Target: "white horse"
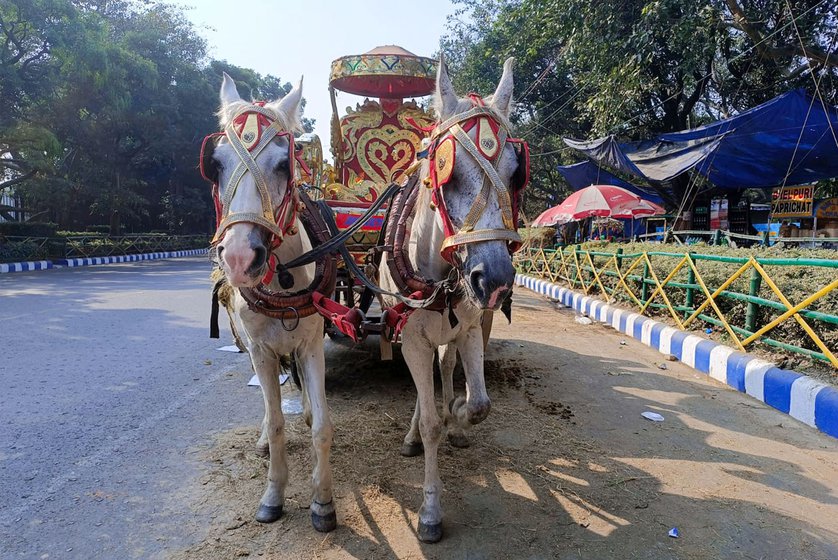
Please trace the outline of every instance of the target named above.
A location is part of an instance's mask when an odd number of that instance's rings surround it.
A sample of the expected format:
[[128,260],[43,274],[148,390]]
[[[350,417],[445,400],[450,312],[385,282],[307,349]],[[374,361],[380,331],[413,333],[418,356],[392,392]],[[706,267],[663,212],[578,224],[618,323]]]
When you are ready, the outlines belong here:
[[216,198],[221,220],[215,238],[218,262],[232,290],[231,306],[245,332],[248,351],[263,391],[265,411],[260,442],[267,442],[270,457],[267,486],[260,501],[255,520],[265,523],[276,521],[282,513],[288,476],[280,386],[278,380],[281,356],[293,353],[299,365],[303,390],[305,419],[311,428],[314,459],[311,517],[314,528],[323,532],[335,529],[336,517],[333,501],[330,458],[333,430],[325,395],[324,330],[322,317],[317,315],[276,318],[255,311],[262,302],[248,303],[244,296],[262,289],[279,296],[305,290],[312,283],[315,273],[314,263],[275,275],[268,271],[311,249],[312,245],[298,215],[298,201],[294,184],[293,132],[300,130],[302,81],[283,98],[260,106],[242,100],[232,79],[225,74],[220,93],[219,123],[226,134],[219,136],[215,145],[205,149],[201,159],[204,172],[218,186]]
[[[461,99],[456,96],[443,62],[439,64],[435,97],[435,110],[441,122],[431,136],[431,154],[421,167],[419,193],[409,231],[408,254],[410,262],[418,275],[438,282],[457,274],[465,295],[455,306],[456,325],[452,326],[449,309],[438,311],[419,309],[410,316],[402,332],[402,352],[417,388],[417,404],[402,452],[406,455],[420,454],[424,448],[425,464],[424,497],[419,513],[418,538],[425,542],[437,542],[442,536],[441,482],[438,471],[437,456],[443,425],[435,405],[433,373],[434,354],[438,349],[443,379],[445,417],[452,443],[467,445],[463,430],[485,419],[491,409],[484,379],[484,342],[481,324],[484,314],[500,307],[511,289],[515,276],[509,245],[518,239],[509,207],[510,182],[520,164],[514,146],[506,142],[513,89],[512,58],[505,62],[503,74],[494,94],[484,101],[474,97]],[[466,397],[453,398],[451,378],[458,350],[462,361],[467,385]],[[388,265],[380,267],[382,287],[394,292],[398,286]],[[434,198],[435,182],[445,182]],[[387,252],[385,259],[394,258]]]

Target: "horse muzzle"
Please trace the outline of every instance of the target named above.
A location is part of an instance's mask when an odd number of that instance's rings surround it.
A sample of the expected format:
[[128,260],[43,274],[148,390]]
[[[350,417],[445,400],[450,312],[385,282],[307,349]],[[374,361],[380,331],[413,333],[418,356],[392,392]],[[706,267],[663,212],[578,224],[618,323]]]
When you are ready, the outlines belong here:
[[470,267],[467,259],[464,271],[469,295],[477,306],[485,310],[495,310],[499,309],[513,285],[515,276],[515,270],[507,253],[506,255],[494,262],[490,261],[481,261]]
[[269,251],[259,228],[235,224],[229,228],[217,246],[219,260],[230,285],[237,288],[250,288],[257,285],[266,272]]

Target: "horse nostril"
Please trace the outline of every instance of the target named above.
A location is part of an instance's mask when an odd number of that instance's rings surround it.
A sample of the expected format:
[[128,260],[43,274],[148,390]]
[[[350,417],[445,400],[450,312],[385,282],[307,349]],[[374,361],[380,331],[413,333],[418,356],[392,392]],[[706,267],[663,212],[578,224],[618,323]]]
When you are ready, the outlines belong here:
[[256,269],[260,268],[266,263],[267,259],[267,249],[263,246],[258,246],[253,248],[255,255],[252,264],[251,268]]
[[479,265],[470,272],[469,279],[470,283],[475,294],[479,297],[485,295],[486,282],[485,275],[483,271],[482,265]]

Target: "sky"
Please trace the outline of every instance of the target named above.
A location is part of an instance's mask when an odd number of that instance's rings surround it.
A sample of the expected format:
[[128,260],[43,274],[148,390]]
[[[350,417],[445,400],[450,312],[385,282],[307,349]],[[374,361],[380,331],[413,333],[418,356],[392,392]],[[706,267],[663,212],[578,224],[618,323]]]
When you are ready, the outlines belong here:
[[[397,0],[340,1],[336,0],[179,0],[179,4],[186,7],[186,14],[208,41],[211,56],[265,74],[277,75],[284,82],[296,83],[304,75],[303,94],[307,101],[304,116],[316,119],[315,130],[323,145],[324,153],[329,159],[329,124],[332,112],[328,92],[328,81],[331,61],[342,56],[361,54],[377,46],[396,44],[420,56],[433,56],[438,51],[440,38],[447,31],[446,18],[456,10],[449,0],[428,0],[408,2]],[[347,106],[354,106],[363,99],[338,91],[337,106],[342,115]]]

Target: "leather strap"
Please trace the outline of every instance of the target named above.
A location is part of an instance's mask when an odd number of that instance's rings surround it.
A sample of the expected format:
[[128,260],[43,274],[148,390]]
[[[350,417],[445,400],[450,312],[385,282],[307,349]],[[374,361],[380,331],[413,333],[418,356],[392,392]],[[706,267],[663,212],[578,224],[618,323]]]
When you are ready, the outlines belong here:
[[[339,231],[326,242],[295,258],[284,265],[284,268],[289,269],[310,264],[325,254],[333,252],[340,247],[345,245],[346,241],[368,222],[383,205],[387,201],[400,191],[402,187],[394,183],[389,186],[361,217],[347,229],[342,232]],[[322,209],[320,209],[321,216],[324,216]],[[329,212],[331,215],[331,208]]]

